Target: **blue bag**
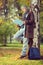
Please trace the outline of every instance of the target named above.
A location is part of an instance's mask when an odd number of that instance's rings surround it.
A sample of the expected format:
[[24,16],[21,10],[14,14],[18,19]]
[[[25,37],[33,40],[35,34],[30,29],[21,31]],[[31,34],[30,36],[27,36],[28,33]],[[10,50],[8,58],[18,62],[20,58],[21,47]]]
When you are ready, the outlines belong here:
[[33,48],[32,46],[29,50],[29,57],[28,55],[29,59],[40,59],[40,53],[38,48]]

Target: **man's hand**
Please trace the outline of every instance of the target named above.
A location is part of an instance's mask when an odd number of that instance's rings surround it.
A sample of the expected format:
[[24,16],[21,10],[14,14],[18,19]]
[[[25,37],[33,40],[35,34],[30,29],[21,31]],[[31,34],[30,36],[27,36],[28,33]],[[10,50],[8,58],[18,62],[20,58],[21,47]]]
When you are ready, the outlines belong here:
[[27,20],[26,20],[22,22],[24,23],[25,26],[28,22]]
[[26,24],[25,21],[23,21],[24,25]]
[[18,24],[17,27],[21,28]]

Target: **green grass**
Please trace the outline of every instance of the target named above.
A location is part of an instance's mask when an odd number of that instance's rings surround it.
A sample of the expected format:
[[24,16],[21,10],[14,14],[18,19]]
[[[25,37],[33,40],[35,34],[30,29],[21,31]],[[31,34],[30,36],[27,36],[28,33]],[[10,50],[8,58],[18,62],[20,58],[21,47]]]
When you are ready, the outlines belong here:
[[[0,65],[43,65],[43,60],[28,60],[28,59],[24,59],[22,60],[22,59],[17,59],[15,60],[15,57],[17,57],[19,53],[19,52],[21,53],[19,50],[21,50],[22,47],[22,44],[19,43],[14,43],[14,44],[7,44],[7,47],[0,47],[0,52],[3,53],[3,56],[2,57],[0,57]],[[43,44],[40,45],[41,48],[41,51],[43,51]],[[11,50],[11,52],[9,51],[8,53],[6,49]],[[43,52],[40,53],[43,55]],[[3,51],[1,51],[1,49],[3,49]],[[6,51],[4,51],[5,49]],[[13,53],[11,53],[13,51]],[[17,52],[15,52],[16,50]],[[15,53],[14,52],[15,52]]]
[[[0,48],[11,49],[21,49],[23,45],[23,44],[16,42],[18,43],[9,43],[5,46],[3,46],[0,42]],[[43,43],[41,43],[40,46],[41,49],[43,49]]]
[[2,58],[4,59],[2,64],[2,62],[0,62],[0,65],[43,65],[43,61],[41,60],[42,61],[37,60],[39,61],[32,60],[34,61],[30,60],[32,61],[28,60],[19,60],[10,62],[9,58],[7,61],[6,58]]
[[7,44],[8,45],[4,46],[1,44],[0,43],[0,48],[12,49],[19,49],[17,48],[21,49],[22,48],[22,44],[20,43],[12,43],[10,44],[11,43]]

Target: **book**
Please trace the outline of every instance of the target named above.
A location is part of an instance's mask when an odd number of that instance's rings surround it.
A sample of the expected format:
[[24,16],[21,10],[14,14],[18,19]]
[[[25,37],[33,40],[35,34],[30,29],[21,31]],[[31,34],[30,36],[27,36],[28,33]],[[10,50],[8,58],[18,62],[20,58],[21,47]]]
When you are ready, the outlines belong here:
[[11,19],[13,22],[13,23],[18,25],[21,26],[23,25],[23,21],[19,19],[15,19],[15,20],[11,18]]

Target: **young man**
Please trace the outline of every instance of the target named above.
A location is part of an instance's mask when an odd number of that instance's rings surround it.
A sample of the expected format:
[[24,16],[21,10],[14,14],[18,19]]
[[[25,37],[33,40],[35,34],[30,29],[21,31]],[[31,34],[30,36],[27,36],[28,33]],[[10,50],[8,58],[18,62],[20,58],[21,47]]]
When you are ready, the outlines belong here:
[[[25,31],[24,38],[24,45],[25,43],[29,44],[29,48],[32,47],[33,42],[33,38],[34,34],[32,33],[34,33],[34,29],[35,25],[34,15],[31,8],[30,9],[29,11],[28,8],[25,6],[24,6],[21,8],[24,13],[23,17],[23,21],[25,26]],[[26,39],[27,41],[26,43],[25,41]]]
[[[18,40],[23,41],[23,47],[21,53],[20,58],[24,58],[26,55],[27,48],[28,44],[26,43],[29,41],[25,40],[24,42],[25,37],[24,39],[25,26],[22,27],[21,25],[21,27],[14,35],[12,39],[13,40],[14,39]],[[11,18],[11,19],[14,23],[15,20]],[[25,41],[25,45],[24,43]]]

